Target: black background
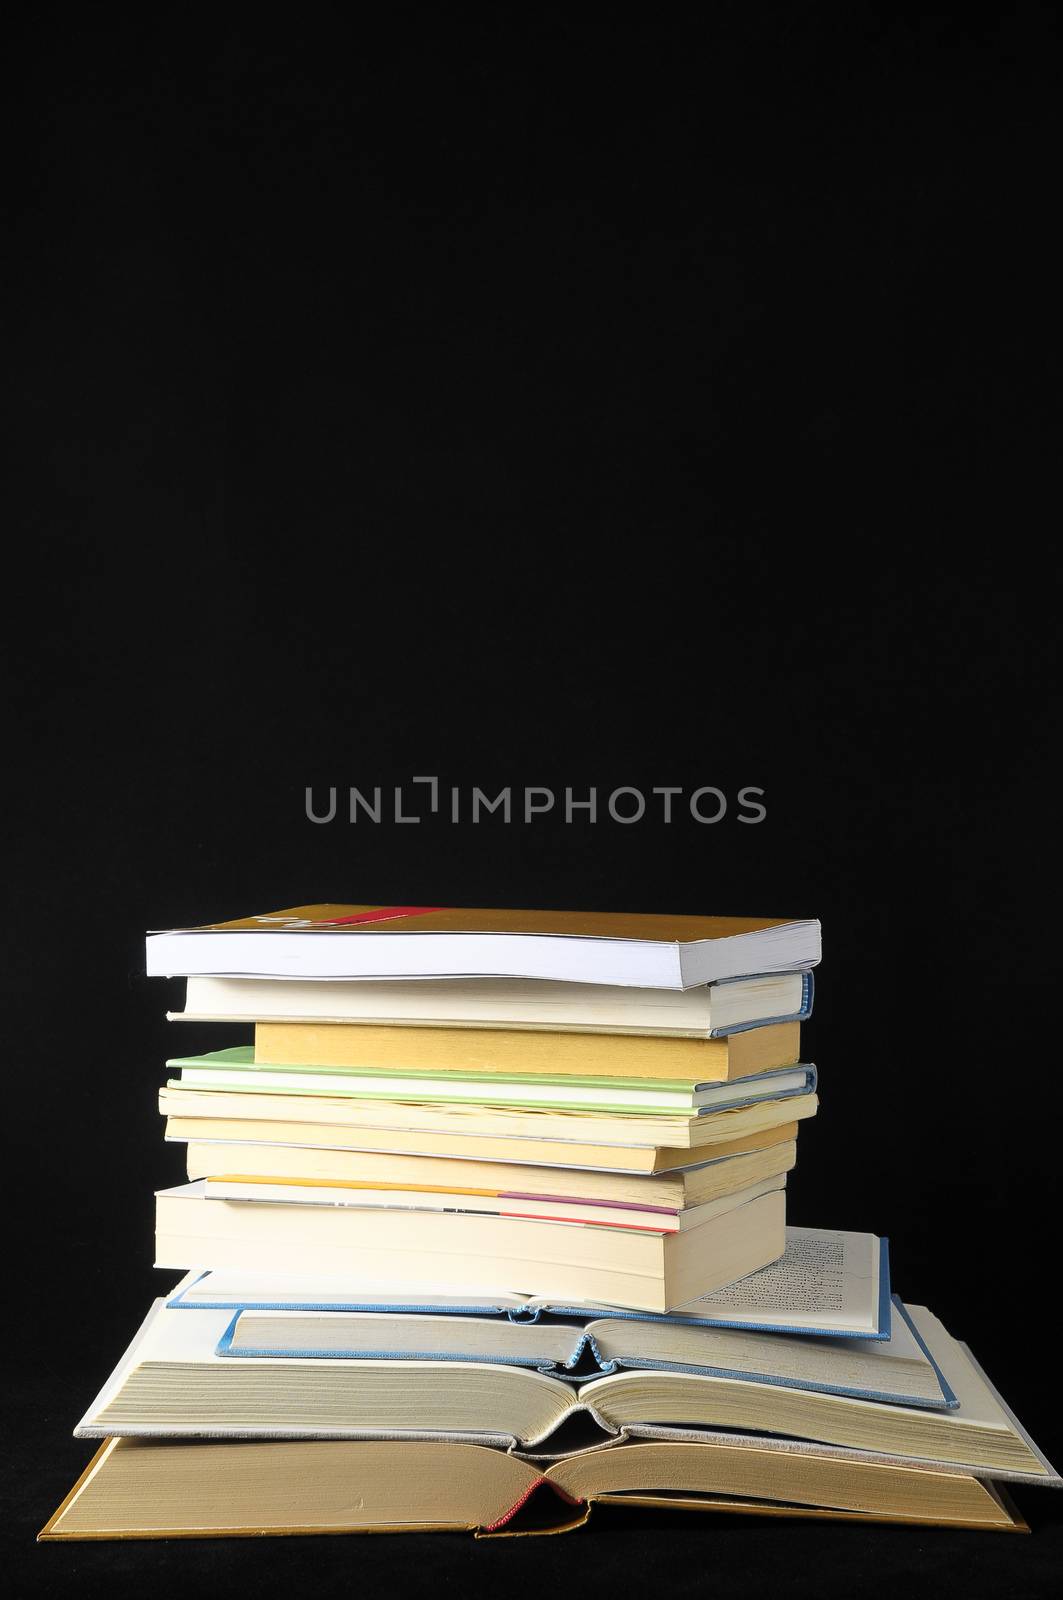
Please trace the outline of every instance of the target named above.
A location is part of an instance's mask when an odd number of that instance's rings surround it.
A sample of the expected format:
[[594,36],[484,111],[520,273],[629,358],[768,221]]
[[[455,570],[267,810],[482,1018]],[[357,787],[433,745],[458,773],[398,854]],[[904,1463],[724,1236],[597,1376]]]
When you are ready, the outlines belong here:
[[[719,6],[697,28],[510,18],[476,28],[440,17],[326,32],[291,17],[273,33],[166,24],[26,30],[9,57],[14,207],[11,369],[17,455],[6,603],[8,930],[3,961],[10,1236],[7,1532],[18,1594],[279,1593],[662,1587],[682,1593],[1050,1592],[1063,1545],[1055,1496],[1019,1490],[1033,1539],[598,1512],[579,1535],[487,1545],[453,1537],[34,1547],[31,1539],[91,1453],[69,1433],[159,1288],[152,1265],[152,1188],[181,1180],[179,1149],[163,1147],[154,1103],[179,988],[142,978],[142,931],[315,900],[819,915],[825,930],[817,1009],[807,1034],[824,1096],[790,1187],[793,1220],[889,1234],[897,1289],[966,1337],[1045,1449],[1063,1458],[1051,1302],[1059,1248],[1054,692],[1057,572],[1050,547],[1053,145],[1059,51],[1048,8]],[[306,785],[395,785],[423,773],[461,787],[764,787],[764,823],[500,821],[312,825],[303,814]]]

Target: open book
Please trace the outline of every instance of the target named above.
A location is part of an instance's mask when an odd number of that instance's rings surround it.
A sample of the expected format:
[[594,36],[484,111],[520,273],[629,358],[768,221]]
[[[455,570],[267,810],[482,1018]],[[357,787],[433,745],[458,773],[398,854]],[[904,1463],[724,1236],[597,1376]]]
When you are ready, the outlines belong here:
[[[233,1314],[213,1349],[215,1354],[237,1359],[260,1358],[455,1361],[526,1367],[579,1384],[628,1370],[669,1371],[730,1378],[945,1410],[958,1404],[901,1302],[895,1298],[890,1339],[881,1341],[814,1339],[653,1319],[590,1318],[578,1323],[548,1317],[535,1322],[404,1313],[315,1312],[244,1310]],[[158,1314],[163,1321],[180,1316],[180,1307]],[[204,1324],[199,1339],[221,1324]],[[175,1331],[193,1341],[194,1335],[175,1325]]]
[[[862,1461],[820,1450],[784,1451],[750,1436],[710,1442],[628,1441],[610,1449],[578,1453],[543,1469],[506,1453],[469,1442],[323,1441],[213,1442],[112,1439],[105,1444],[39,1536],[43,1540],[400,1531],[551,1532],[580,1526],[595,1502],[674,1508],[1022,1531],[1027,1527],[1001,1492],[973,1475],[909,1464]],[[550,1502],[538,1525],[521,1526],[532,1496]]]
[[[464,1361],[448,1355],[438,1360],[246,1354],[233,1360],[233,1339],[240,1334],[224,1313],[171,1310],[159,1300],[124,1358],[76,1430],[79,1436],[372,1438],[399,1434],[475,1436],[523,1452],[541,1447],[569,1420],[584,1412],[604,1440],[634,1425],[757,1431],[953,1465],[987,1475],[1051,1478],[1053,1473],[963,1350],[925,1308],[911,1308],[897,1317],[889,1345],[801,1341],[760,1334],[650,1327],[635,1335],[597,1330],[617,1348],[608,1374],[575,1384],[523,1365]],[[621,1366],[623,1347],[645,1352],[629,1361],[663,1360],[663,1367]],[[277,1313],[259,1334],[277,1341]]]

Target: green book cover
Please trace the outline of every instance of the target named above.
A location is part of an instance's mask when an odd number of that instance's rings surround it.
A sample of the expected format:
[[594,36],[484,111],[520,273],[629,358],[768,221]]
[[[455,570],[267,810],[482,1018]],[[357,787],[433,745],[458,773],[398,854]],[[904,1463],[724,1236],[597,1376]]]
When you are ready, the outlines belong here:
[[203,1055],[171,1058],[165,1065],[172,1069],[231,1068],[344,1077],[392,1079],[397,1077],[423,1079],[444,1085],[449,1081],[518,1084],[644,1092],[693,1093],[696,1089],[721,1087],[718,1080],[642,1078],[623,1076],[498,1072],[477,1071],[475,1075],[451,1069],[426,1070],[419,1067],[406,1070],[394,1067],[348,1067],[337,1065],[290,1065],[282,1062],[256,1063],[252,1044],[209,1052]]
[[[313,1093],[369,1099],[413,1098],[468,1105],[484,1104],[525,1109],[602,1111],[622,1114],[634,1111],[689,1116],[696,1110],[697,1082],[606,1077],[582,1078],[536,1074],[482,1073],[472,1077],[451,1071],[424,1072],[387,1069],[270,1065],[255,1063],[253,1045],[231,1047],[201,1055],[170,1058],[167,1068],[180,1071],[182,1086],[286,1094]],[[516,1093],[492,1096],[492,1087],[512,1086]],[[559,1097],[558,1090],[572,1091]],[[461,1085],[467,1093],[455,1092]]]

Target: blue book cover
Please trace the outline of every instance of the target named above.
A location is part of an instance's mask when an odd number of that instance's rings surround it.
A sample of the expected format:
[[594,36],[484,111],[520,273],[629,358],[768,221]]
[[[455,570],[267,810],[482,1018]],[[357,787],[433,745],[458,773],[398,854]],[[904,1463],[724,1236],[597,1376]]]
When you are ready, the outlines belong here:
[[579,1384],[626,1370],[672,1372],[814,1391],[878,1402],[941,1410],[952,1409],[959,1403],[902,1303],[894,1296],[891,1339],[884,1341],[809,1341],[745,1330],[665,1326],[665,1339],[648,1319],[562,1321],[558,1316],[532,1324],[439,1315],[236,1311],[224,1330],[214,1352],[220,1357],[252,1359],[484,1362],[528,1367]]
[[[814,972],[806,969],[802,974],[802,992],[800,1006],[796,1012],[769,1018],[762,1018],[724,1028],[710,1029],[709,1038],[717,1038],[775,1024],[806,1021],[812,1014],[814,1001]],[[720,980],[714,987],[722,987],[731,982],[739,982],[745,980]]]

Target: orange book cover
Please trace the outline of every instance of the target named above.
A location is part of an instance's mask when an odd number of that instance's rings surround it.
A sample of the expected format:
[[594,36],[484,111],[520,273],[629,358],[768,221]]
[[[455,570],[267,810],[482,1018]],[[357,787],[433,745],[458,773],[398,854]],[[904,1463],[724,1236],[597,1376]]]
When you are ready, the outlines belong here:
[[815,920],[575,911],[543,911],[329,903],[305,905],[204,926],[157,932],[147,940],[148,975],[226,975],[332,977],[503,976],[680,989],[742,976],[809,968],[820,960],[820,928]]
[[725,938],[787,925],[796,919],[599,912],[362,905],[325,903],[302,906],[217,923],[182,931],[297,932],[302,930],[324,933],[392,932],[518,934],[607,939],[632,939],[677,943]]

